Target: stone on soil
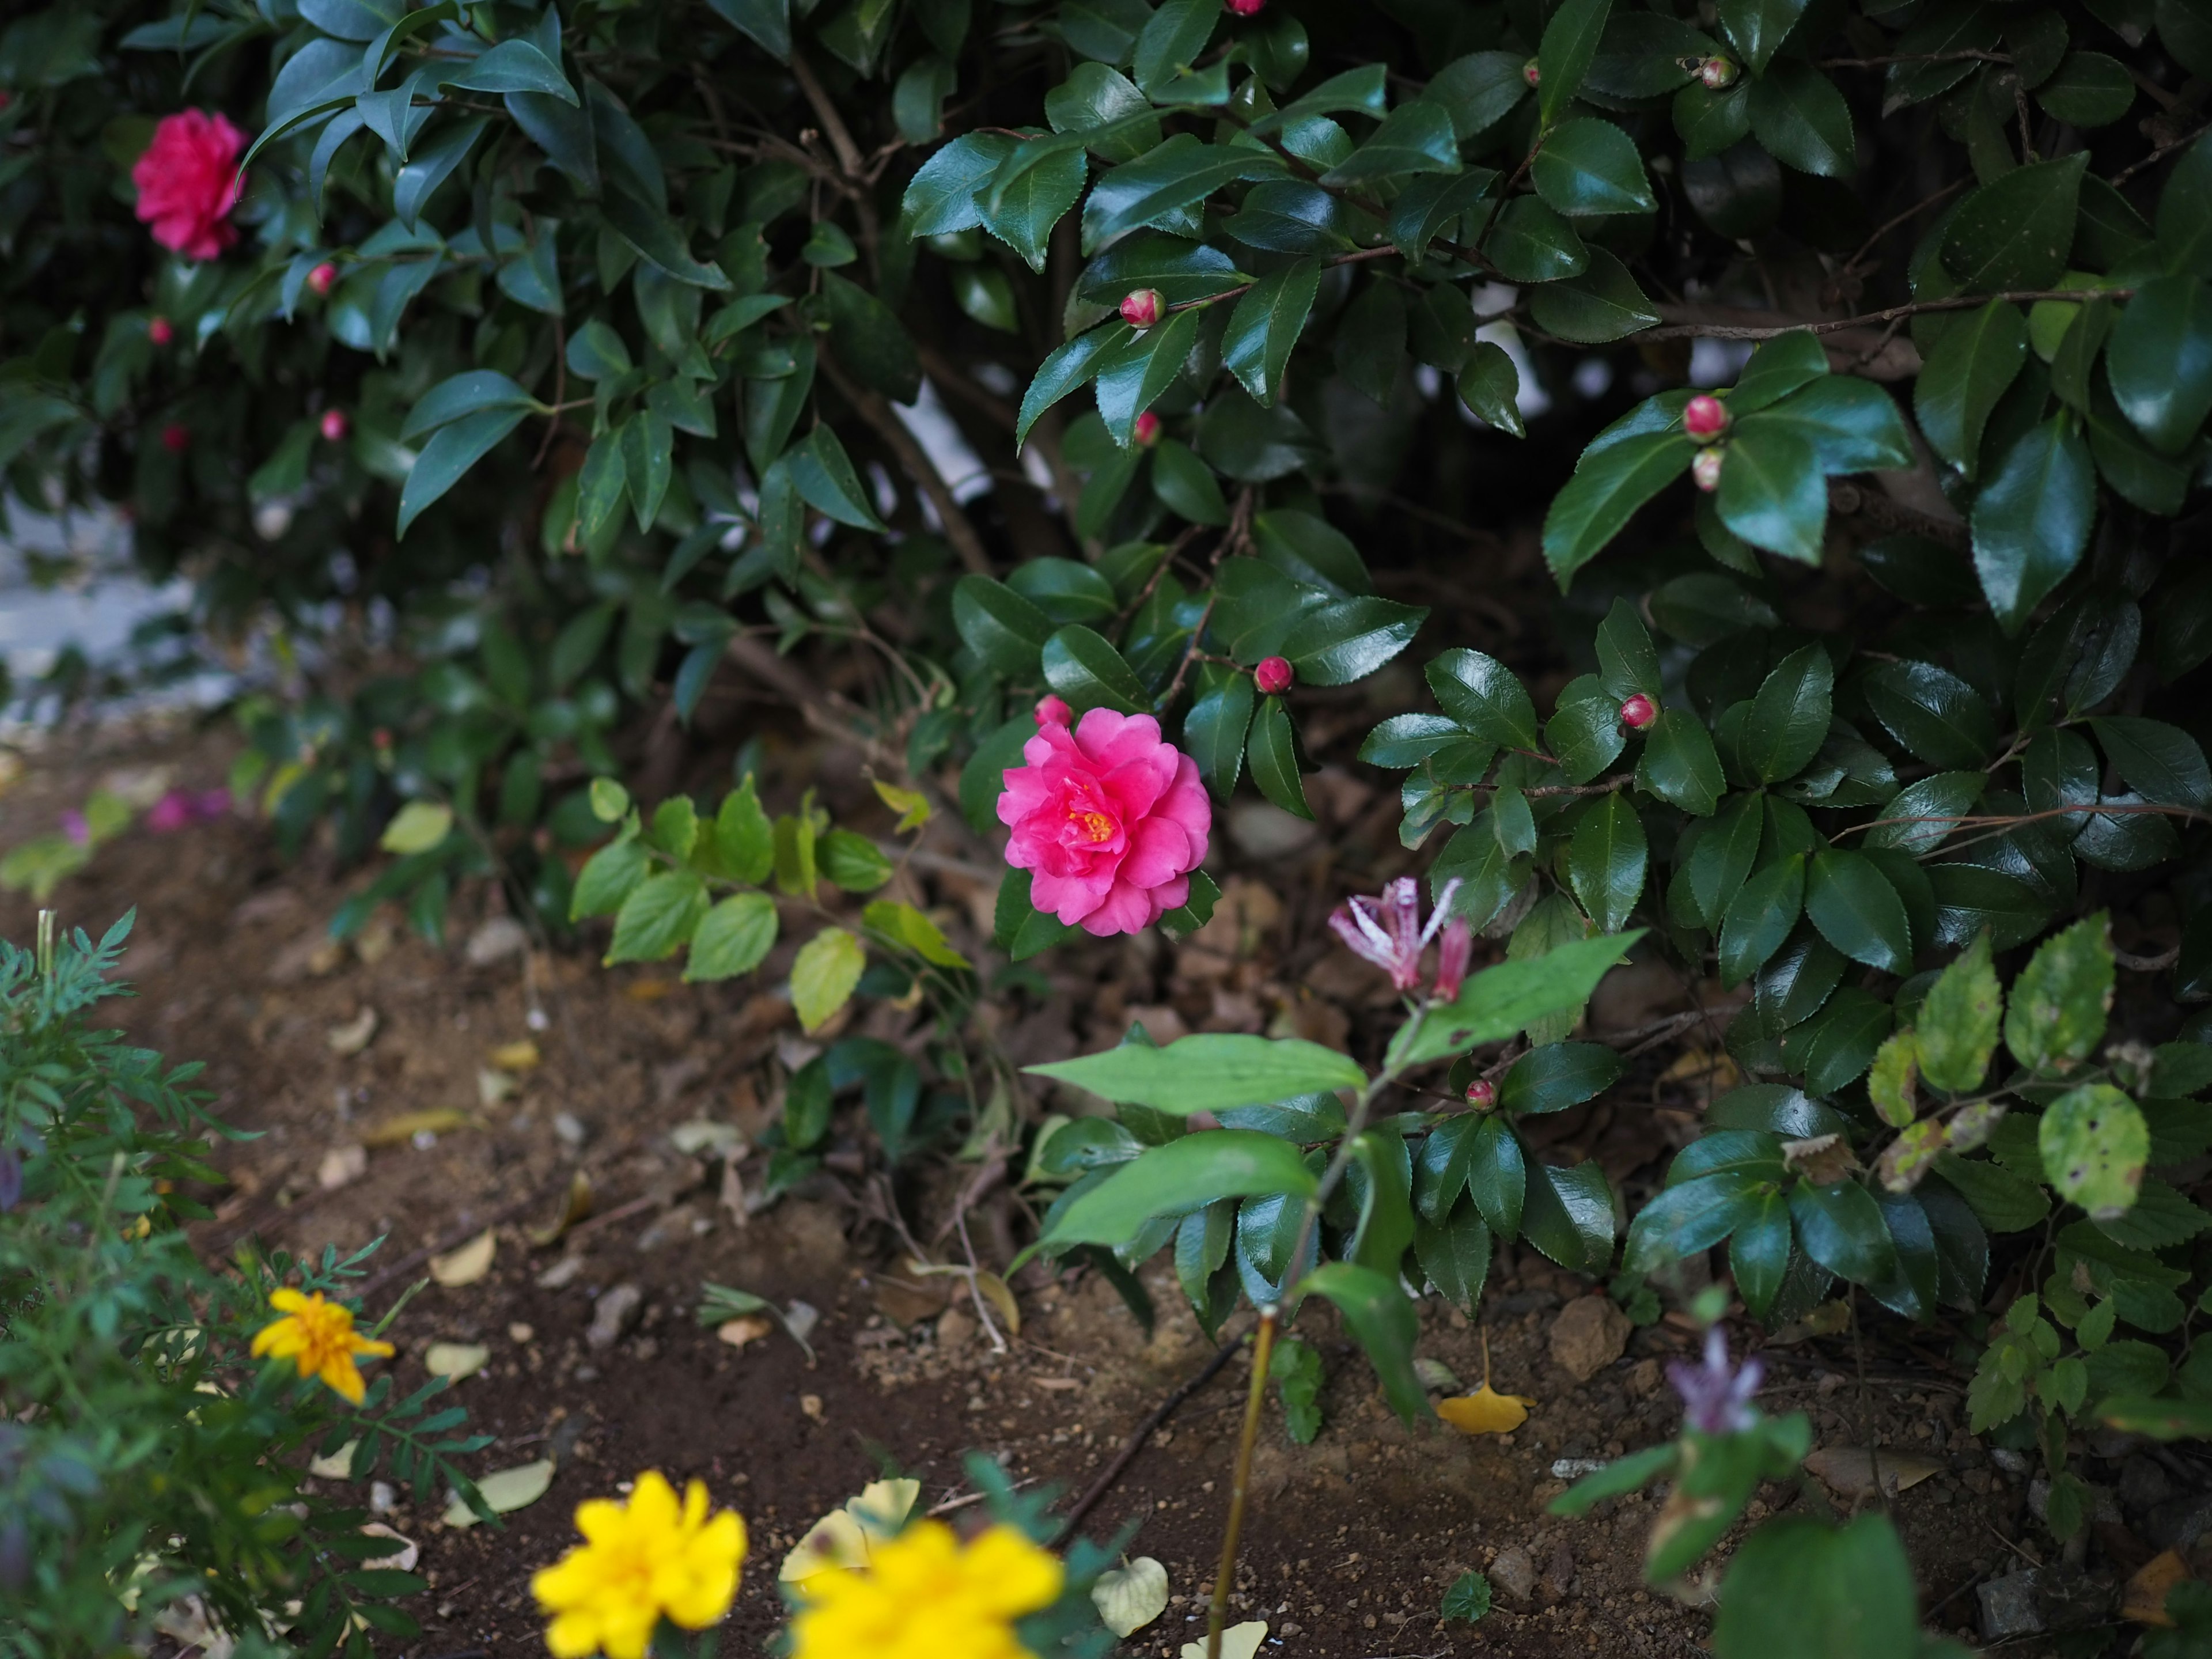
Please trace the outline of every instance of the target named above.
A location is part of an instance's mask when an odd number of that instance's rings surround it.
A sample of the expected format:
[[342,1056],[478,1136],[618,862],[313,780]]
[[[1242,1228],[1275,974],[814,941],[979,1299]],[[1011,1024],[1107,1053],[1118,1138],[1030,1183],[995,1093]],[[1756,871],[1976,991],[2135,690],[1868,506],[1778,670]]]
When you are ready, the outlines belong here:
[[1553,1325],[1549,1339],[1550,1353],[1554,1361],[1583,1383],[1623,1353],[1633,1324],[1607,1295],[1592,1294],[1579,1297],[1567,1304]]

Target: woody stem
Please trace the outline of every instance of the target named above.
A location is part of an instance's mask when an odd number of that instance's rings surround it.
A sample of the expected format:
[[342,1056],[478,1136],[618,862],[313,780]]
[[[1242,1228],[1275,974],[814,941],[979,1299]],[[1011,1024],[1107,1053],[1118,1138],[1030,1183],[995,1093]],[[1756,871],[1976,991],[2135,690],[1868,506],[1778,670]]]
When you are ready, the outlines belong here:
[[1260,1309],[1260,1322],[1254,1346],[1251,1374],[1218,1568],[1208,1617],[1206,1659],[1219,1659],[1223,1631],[1235,1568],[1248,1492],[1250,1468],[1261,1414],[1265,1386],[1280,1311],[1276,1304],[1270,1304]]

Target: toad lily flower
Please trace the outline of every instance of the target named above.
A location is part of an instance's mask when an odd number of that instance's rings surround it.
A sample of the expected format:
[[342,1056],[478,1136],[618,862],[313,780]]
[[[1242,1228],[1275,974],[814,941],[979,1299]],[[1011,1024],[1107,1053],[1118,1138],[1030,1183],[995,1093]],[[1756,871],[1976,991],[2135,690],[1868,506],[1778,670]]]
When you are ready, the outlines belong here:
[[1759,1415],[1749,1403],[1763,1379],[1763,1364],[1757,1357],[1747,1358],[1740,1367],[1730,1364],[1725,1338],[1717,1326],[1708,1328],[1702,1364],[1693,1367],[1677,1360],[1668,1366],[1668,1379],[1684,1401],[1686,1427],[1709,1434],[1738,1432],[1752,1427]]
[[1421,978],[1421,963],[1428,945],[1443,933],[1433,994],[1437,1000],[1448,1001],[1456,998],[1471,960],[1472,933],[1464,918],[1449,918],[1452,902],[1462,882],[1455,878],[1446,883],[1425,927],[1420,921],[1418,881],[1407,876],[1389,883],[1380,897],[1354,896],[1331,914],[1330,925],[1351,951],[1389,974],[1394,986],[1401,992],[1412,990]]

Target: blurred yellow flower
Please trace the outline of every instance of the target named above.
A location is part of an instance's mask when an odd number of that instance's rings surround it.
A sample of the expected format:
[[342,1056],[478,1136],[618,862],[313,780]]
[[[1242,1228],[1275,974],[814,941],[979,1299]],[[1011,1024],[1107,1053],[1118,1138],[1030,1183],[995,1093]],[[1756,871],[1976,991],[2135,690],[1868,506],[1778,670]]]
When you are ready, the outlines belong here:
[[994,1526],[964,1547],[944,1522],[922,1519],[892,1539],[871,1541],[866,1570],[810,1572],[798,1587],[804,1603],[793,1621],[793,1659],[1034,1659],[1015,1634],[1013,1620],[1051,1605],[1060,1594],[1064,1574],[1060,1560],[1009,1526]]
[[736,1595],[748,1541],[743,1521],[733,1510],[722,1510],[708,1517],[707,1488],[696,1480],[688,1483],[680,1506],[673,1486],[656,1470],[638,1476],[627,1505],[608,1499],[591,1499],[578,1505],[574,1522],[586,1540],[532,1578],[532,1592],[551,1618],[546,1641],[556,1659],[579,1659],[599,1651],[611,1659],[643,1659],[662,1616],[689,1630],[704,1629],[726,1613]]
[[327,1301],[319,1291],[310,1295],[282,1288],[270,1295],[270,1305],[282,1316],[258,1331],[251,1345],[252,1356],[294,1359],[301,1377],[318,1376],[338,1395],[356,1406],[363,1400],[366,1387],[355,1361],[358,1354],[389,1357],[396,1351],[391,1344],[362,1337],[353,1329],[353,1313],[342,1304]]

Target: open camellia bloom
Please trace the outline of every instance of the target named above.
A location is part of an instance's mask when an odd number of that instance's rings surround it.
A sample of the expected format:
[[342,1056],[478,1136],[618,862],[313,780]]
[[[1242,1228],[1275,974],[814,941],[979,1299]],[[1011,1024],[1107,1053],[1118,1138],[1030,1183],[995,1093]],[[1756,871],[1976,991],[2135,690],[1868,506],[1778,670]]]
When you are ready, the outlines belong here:
[[546,1643],[556,1659],[579,1659],[602,1651],[610,1659],[644,1659],[662,1617],[687,1630],[702,1630],[724,1617],[735,1597],[748,1542],[743,1520],[726,1509],[709,1516],[708,1492],[702,1481],[689,1481],[680,1504],[670,1482],[656,1470],[637,1476],[627,1504],[605,1498],[586,1500],[577,1506],[574,1523],[586,1541],[532,1577],[532,1592],[550,1618]]
[[1012,1627],[1018,1619],[1050,1606],[1060,1595],[1065,1575],[1059,1559],[1011,1527],[994,1525],[963,1547],[950,1525],[925,1519],[873,1547],[865,1571],[832,1571],[811,1574],[799,1586],[805,1603],[793,1621],[793,1659],[1033,1659]]
[[131,178],[138,193],[136,216],[148,224],[156,241],[192,260],[212,260],[237,240],[238,230],[228,220],[240,195],[236,161],[246,144],[246,135],[221,113],[187,110],[163,118],[155,126],[151,142],[133,166]]
[[282,1316],[258,1333],[250,1346],[252,1356],[295,1360],[301,1377],[317,1376],[351,1404],[361,1404],[366,1387],[356,1364],[357,1355],[389,1357],[396,1351],[391,1344],[363,1337],[354,1330],[354,1314],[343,1305],[328,1301],[321,1291],[308,1294],[282,1288],[270,1295],[270,1306]]
[[1188,872],[1199,866],[1207,850],[1212,810],[1194,762],[1163,738],[1156,719],[1094,708],[1070,727],[1066,703],[1048,697],[1038,708],[1039,732],[1024,745],[1025,766],[1005,770],[997,815],[1012,831],[1006,854],[1010,866],[1031,871],[1033,907],[1101,937],[1137,932],[1189,900]]

